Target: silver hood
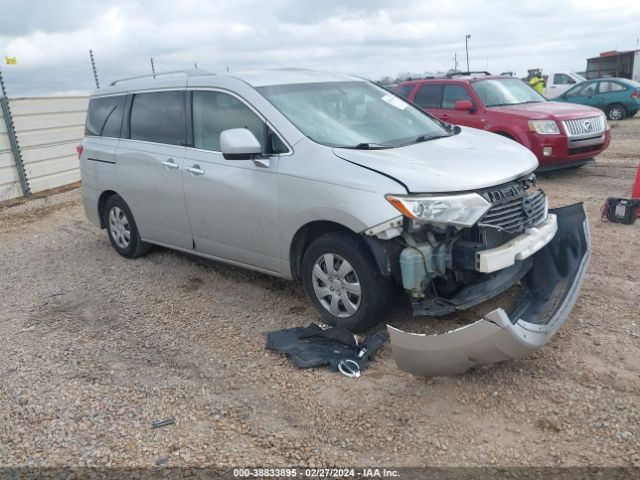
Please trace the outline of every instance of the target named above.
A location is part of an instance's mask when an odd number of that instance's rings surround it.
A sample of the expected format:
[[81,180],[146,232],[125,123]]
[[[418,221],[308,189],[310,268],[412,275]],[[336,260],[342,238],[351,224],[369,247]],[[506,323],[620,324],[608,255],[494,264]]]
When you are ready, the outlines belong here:
[[441,193],[472,190],[500,185],[525,175],[538,167],[538,162],[534,154],[524,147],[512,140],[495,134],[472,128],[462,128],[461,133],[449,137],[432,140],[398,148],[371,150],[360,150],[340,148],[334,148],[334,154],[343,159],[391,177],[403,184],[411,193]]

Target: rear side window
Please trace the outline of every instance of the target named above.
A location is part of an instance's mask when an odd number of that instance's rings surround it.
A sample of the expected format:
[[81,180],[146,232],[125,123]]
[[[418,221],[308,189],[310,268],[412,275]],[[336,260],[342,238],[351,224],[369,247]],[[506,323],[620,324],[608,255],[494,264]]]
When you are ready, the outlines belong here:
[[114,96],[112,97],[101,97],[91,99],[89,104],[85,132],[85,136],[99,136],[119,138],[120,136],[125,100],[125,96]]
[[427,84],[422,86],[416,95],[414,102],[418,105],[423,108],[440,108],[442,96],[443,86],[442,84]]
[[622,85],[615,82],[606,81],[600,82],[599,87],[599,93],[605,93],[621,91],[627,90],[625,89],[627,88]]
[[414,87],[414,85],[404,85],[393,88],[394,92],[398,94],[400,96],[404,98],[408,98],[409,94],[410,94]]
[[461,100],[467,100],[474,103],[471,97],[467,91],[463,86],[457,85],[449,84],[444,86],[444,91],[442,105],[442,109],[454,109],[456,101]]
[[136,94],[133,98],[130,117],[130,139],[174,145],[185,145],[186,135],[185,108],[185,91],[168,91]]

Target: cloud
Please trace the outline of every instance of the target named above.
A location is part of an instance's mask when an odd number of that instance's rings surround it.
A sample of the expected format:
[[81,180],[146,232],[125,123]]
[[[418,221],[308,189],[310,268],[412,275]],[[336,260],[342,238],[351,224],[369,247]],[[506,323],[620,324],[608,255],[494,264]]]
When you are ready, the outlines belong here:
[[204,0],[117,0],[113,2],[62,0],[47,2],[37,0],[30,2],[1,2],[0,31],[0,55],[17,56],[17,67],[3,67],[11,95],[40,94],[63,91],[89,91],[94,86],[87,50],[94,49],[101,81],[151,72],[148,59],[153,56],[158,71],[192,67],[194,63],[214,71],[271,68],[290,66],[333,70],[376,78],[404,71],[441,71],[453,67],[454,56],[462,66],[465,57],[464,34],[470,34],[469,51],[471,68],[498,72],[512,70],[523,76],[529,68],[582,70],[587,58],[605,50],[634,48],[638,32],[636,19],[640,19],[640,3],[620,0],[538,0],[534,2],[515,2],[508,0],[467,1],[442,1],[328,0],[322,2],[231,0],[208,1]]
[[61,2],[46,0],[0,0],[0,36],[10,36],[27,35],[36,31],[47,32],[72,31],[82,27],[82,19],[90,19],[104,10],[104,2],[100,2],[85,0],[66,0]]

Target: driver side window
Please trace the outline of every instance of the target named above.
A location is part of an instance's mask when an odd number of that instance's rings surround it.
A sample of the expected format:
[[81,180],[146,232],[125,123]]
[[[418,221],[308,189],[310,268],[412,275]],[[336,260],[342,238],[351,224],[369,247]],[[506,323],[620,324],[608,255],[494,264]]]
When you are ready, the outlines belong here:
[[594,83],[588,83],[577,87],[567,92],[566,95],[567,97],[590,96],[595,95],[595,90],[596,84]]
[[474,104],[473,100],[467,91],[464,87],[459,85],[448,84],[444,86],[444,91],[442,103],[442,109],[455,109],[455,105],[456,101],[461,100],[467,100]]
[[238,128],[245,128],[251,131],[261,144],[263,152],[270,154],[287,152],[287,148],[279,138],[255,112],[239,99],[226,93],[210,91],[194,91],[192,102],[193,132],[193,144],[196,148],[220,152],[220,135],[224,130]]
[[559,73],[561,74],[554,74],[554,76],[553,83],[557,85],[569,85],[574,84],[576,83],[574,79],[565,74]]

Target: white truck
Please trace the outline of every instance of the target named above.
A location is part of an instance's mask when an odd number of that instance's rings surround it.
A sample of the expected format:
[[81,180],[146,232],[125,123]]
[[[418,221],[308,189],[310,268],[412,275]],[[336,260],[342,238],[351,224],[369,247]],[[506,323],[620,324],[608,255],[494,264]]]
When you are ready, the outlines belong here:
[[559,96],[578,83],[586,80],[586,78],[576,73],[560,72],[554,72],[548,73],[543,71],[543,76],[545,79],[545,83],[544,96],[548,99],[553,99]]

